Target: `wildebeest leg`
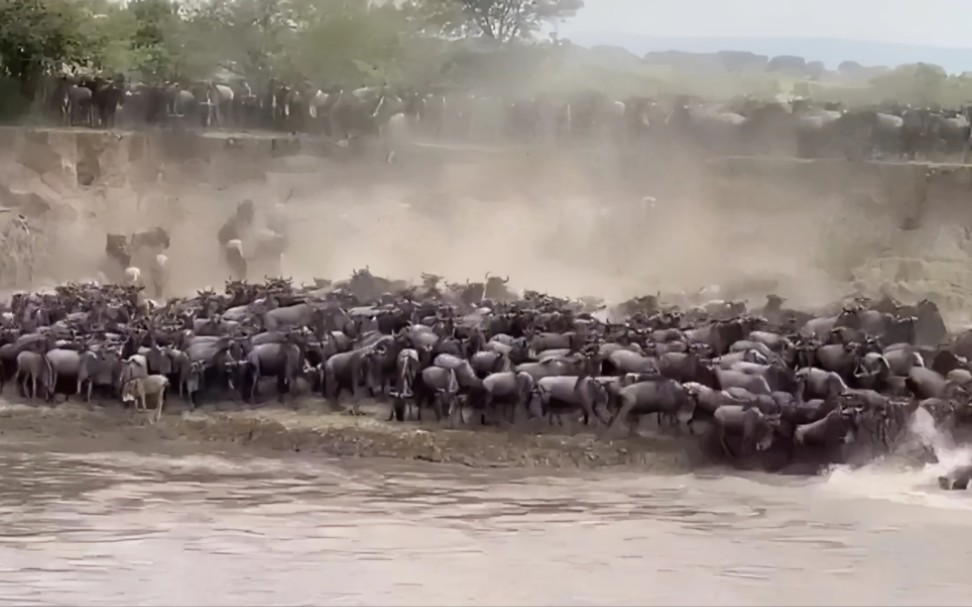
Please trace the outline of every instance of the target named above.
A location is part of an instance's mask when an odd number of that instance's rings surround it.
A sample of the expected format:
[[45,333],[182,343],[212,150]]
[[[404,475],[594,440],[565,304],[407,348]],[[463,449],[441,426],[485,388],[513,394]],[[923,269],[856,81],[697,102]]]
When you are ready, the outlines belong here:
[[724,453],[730,460],[734,459],[734,456],[729,447],[726,440],[726,431],[724,425],[718,424],[718,437],[719,441]]
[[164,404],[164,400],[165,392],[166,388],[163,386],[157,395],[157,406],[155,419],[155,423],[159,423],[163,410]]
[[337,403],[337,395],[340,389],[337,380],[337,375],[325,367],[322,372],[321,381],[321,388],[322,396],[326,399],[334,399],[335,403]]
[[259,389],[260,368],[255,366],[248,371],[253,374],[250,383],[250,387],[248,396],[251,403],[255,404],[259,393]]
[[461,404],[456,401],[454,397],[445,395],[444,393],[436,394],[436,406],[440,412],[442,409],[442,399],[447,399],[447,416],[453,426],[455,426],[456,419],[458,416],[459,426],[465,424],[465,421]]
[[282,371],[276,378],[276,385],[278,396],[278,402],[283,403],[285,394],[289,392],[289,388],[286,377]]
[[86,400],[86,402],[90,402],[92,397],[93,387],[94,383],[92,379],[89,379],[87,383]]
[[361,376],[360,369],[352,363],[351,377],[352,377],[350,392],[351,390],[351,414],[355,416],[359,415],[358,389],[357,391],[358,385],[361,380]]
[[[436,417],[436,422],[441,422],[445,416],[443,409],[442,402],[439,394],[433,394],[430,400],[425,404],[432,409]],[[421,410],[421,404],[417,403],[417,407]]]
[[495,418],[503,418],[502,412],[497,412],[491,393],[486,392],[484,396],[482,405],[483,409],[482,420],[485,425],[486,415],[489,414]]
[[52,402],[56,393],[56,389],[58,377],[56,371],[51,371],[50,375],[49,373],[50,385],[48,391],[48,402]]
[[[583,414],[580,419],[585,427],[590,425],[590,419],[598,419],[594,409],[594,405],[585,399],[580,399],[582,404]],[[576,421],[579,418],[571,418]]]

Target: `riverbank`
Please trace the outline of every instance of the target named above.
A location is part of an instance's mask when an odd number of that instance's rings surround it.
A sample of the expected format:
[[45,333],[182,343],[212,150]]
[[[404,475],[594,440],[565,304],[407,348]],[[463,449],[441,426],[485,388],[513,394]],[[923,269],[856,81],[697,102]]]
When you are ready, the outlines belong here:
[[158,424],[152,424],[146,414],[133,415],[115,404],[106,405],[69,402],[53,406],[4,402],[0,407],[0,441],[80,440],[98,442],[104,449],[120,449],[153,441],[211,444],[215,450],[225,446],[338,457],[365,458],[385,458],[458,464],[478,468],[543,468],[588,469],[612,466],[635,466],[661,472],[678,472],[690,469],[691,442],[665,437],[610,438],[589,433],[538,433],[529,429],[449,429],[435,423],[387,422],[378,418],[386,408],[376,405],[362,408],[369,415],[355,416],[327,411],[320,403],[304,404],[295,409],[272,405],[249,409],[219,410],[210,406],[194,412],[174,410],[167,413]]

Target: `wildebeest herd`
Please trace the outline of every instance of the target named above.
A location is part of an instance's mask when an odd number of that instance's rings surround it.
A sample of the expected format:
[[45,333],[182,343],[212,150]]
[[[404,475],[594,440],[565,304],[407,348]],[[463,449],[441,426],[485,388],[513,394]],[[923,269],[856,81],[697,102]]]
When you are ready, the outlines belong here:
[[709,104],[699,101],[679,103],[665,120],[686,137],[694,138],[717,154],[787,154],[807,158],[839,157],[853,159],[873,159],[946,161],[961,153],[963,163],[971,140],[968,108],[948,109],[910,106],[903,104],[883,104],[879,106],[847,108],[838,103],[818,104],[804,98],[788,102],[761,102],[742,100],[718,104]]
[[585,425],[604,438],[637,431],[642,417],[657,422],[657,431],[695,437],[713,458],[774,470],[872,458],[891,451],[908,438],[909,421],[920,407],[933,416],[945,433],[961,430],[969,422],[972,332],[950,337],[938,308],[930,300],[907,306],[891,300],[842,302],[813,314],[783,307],[784,300],[772,294],[762,308],[749,310],[744,302],[679,300],[664,304],[656,295],[633,299],[611,309],[610,320],[596,301],[563,299],[529,291],[521,295],[510,291],[507,278],[487,275],[483,282],[451,284],[426,273],[420,285],[384,279],[365,269],[340,282],[317,280],[313,286],[296,287],[285,279],[269,279],[263,284],[229,281],[223,293],[208,291],[156,304],[135,286],[70,284],[45,292],[15,294],[1,317],[0,362],[3,381],[14,380],[22,397],[50,401],[60,397],[115,398],[142,408],[155,397],[159,417],[166,391],[179,395],[189,407],[230,398],[253,404],[265,401],[266,381],[276,381],[277,398],[284,402],[316,397],[356,414],[363,396],[387,403],[388,420],[433,419],[452,426]]
[[48,82],[49,108],[63,125],[103,128],[157,126],[178,126],[186,128],[218,128],[236,130],[258,129],[296,133],[325,134],[337,140],[358,136],[379,135],[399,122],[408,121],[414,129],[436,136],[442,133],[448,120],[454,130],[462,131],[470,113],[460,107],[462,101],[469,101],[473,97],[453,98],[456,108],[448,112],[446,95],[388,87],[322,88],[308,83],[298,86],[287,85],[272,79],[260,87],[253,87],[244,79],[220,82],[210,81],[187,84],[172,83],[150,84],[126,81],[122,78],[61,76]]
[[83,78],[63,76],[48,84],[49,106],[64,124],[105,128],[176,124],[194,128],[256,129],[323,134],[337,140],[402,132],[434,139],[475,140],[502,134],[513,140],[542,140],[559,143],[605,137],[619,141],[680,142],[713,154],[782,154],[809,158],[836,157],[940,160],[966,151],[971,133],[967,108],[946,109],[892,104],[847,109],[838,103],[817,103],[804,99],[771,102],[742,98],[719,103],[686,96],[612,98],[603,93],[590,91],[520,98],[438,88],[426,90],[384,86],[321,86],[313,83],[289,84],[272,79],[258,87],[243,79],[189,83],[147,84],[100,77]]

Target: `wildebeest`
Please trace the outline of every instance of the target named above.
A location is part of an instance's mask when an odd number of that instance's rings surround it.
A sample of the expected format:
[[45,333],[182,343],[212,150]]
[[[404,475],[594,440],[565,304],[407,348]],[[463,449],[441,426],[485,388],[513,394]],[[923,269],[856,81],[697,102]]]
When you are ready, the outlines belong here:
[[155,421],[158,422],[161,418],[165,401],[165,392],[169,385],[169,379],[162,375],[149,375],[149,376],[132,379],[122,388],[122,401],[133,405],[135,410],[147,411],[147,398],[151,395],[156,401],[156,410]]
[[[658,294],[646,309],[643,297],[621,308],[632,311],[621,320],[600,321],[583,301],[509,290],[508,277],[440,288],[427,274],[424,287],[379,277],[366,268],[341,281],[298,287],[280,278],[257,284],[231,279],[223,291],[146,303],[140,285],[62,285],[52,293],[34,293],[11,298],[0,335],[0,367],[6,380],[15,376],[26,397],[53,400],[56,394],[139,401],[173,386],[189,407],[234,398],[261,405],[264,380],[275,380],[277,396],[295,403],[313,397],[360,415],[365,398],[387,404],[390,419],[406,420],[412,408],[423,421],[447,418],[457,426],[557,423],[611,441],[607,428],[638,427],[641,417],[654,421],[653,431],[700,442],[710,457],[734,464],[779,469],[809,461],[822,465],[853,459],[855,453],[884,454],[904,440],[915,406],[948,411],[943,432],[957,431],[967,416],[972,371],[967,360],[968,334],[938,339],[944,323],[935,306],[863,301],[804,312],[806,320],[786,330],[752,313],[742,303],[722,301],[677,312]],[[108,255],[123,260],[129,240],[115,236],[107,242]],[[132,240],[167,245],[167,237],[152,231]],[[936,346],[922,345],[924,334],[935,336]],[[148,273],[138,270],[135,282],[145,281]]]

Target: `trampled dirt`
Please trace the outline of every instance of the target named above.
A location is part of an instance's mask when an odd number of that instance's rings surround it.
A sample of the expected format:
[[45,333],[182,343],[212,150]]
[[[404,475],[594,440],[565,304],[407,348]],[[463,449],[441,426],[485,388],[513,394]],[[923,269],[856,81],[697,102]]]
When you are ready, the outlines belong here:
[[388,408],[374,404],[363,407],[367,415],[355,416],[323,410],[318,399],[307,399],[296,407],[271,405],[252,409],[240,409],[238,403],[211,405],[190,413],[177,403],[154,425],[147,414],[122,409],[117,403],[63,403],[53,406],[34,403],[0,404],[0,434],[6,442],[23,441],[96,442],[102,450],[123,450],[155,444],[211,444],[217,448],[237,447],[339,457],[375,457],[459,464],[475,467],[595,468],[605,466],[630,465],[661,471],[687,470],[692,452],[692,442],[670,437],[610,436],[605,434],[536,432],[540,426],[496,429],[450,429],[435,422],[389,422],[381,420]]

